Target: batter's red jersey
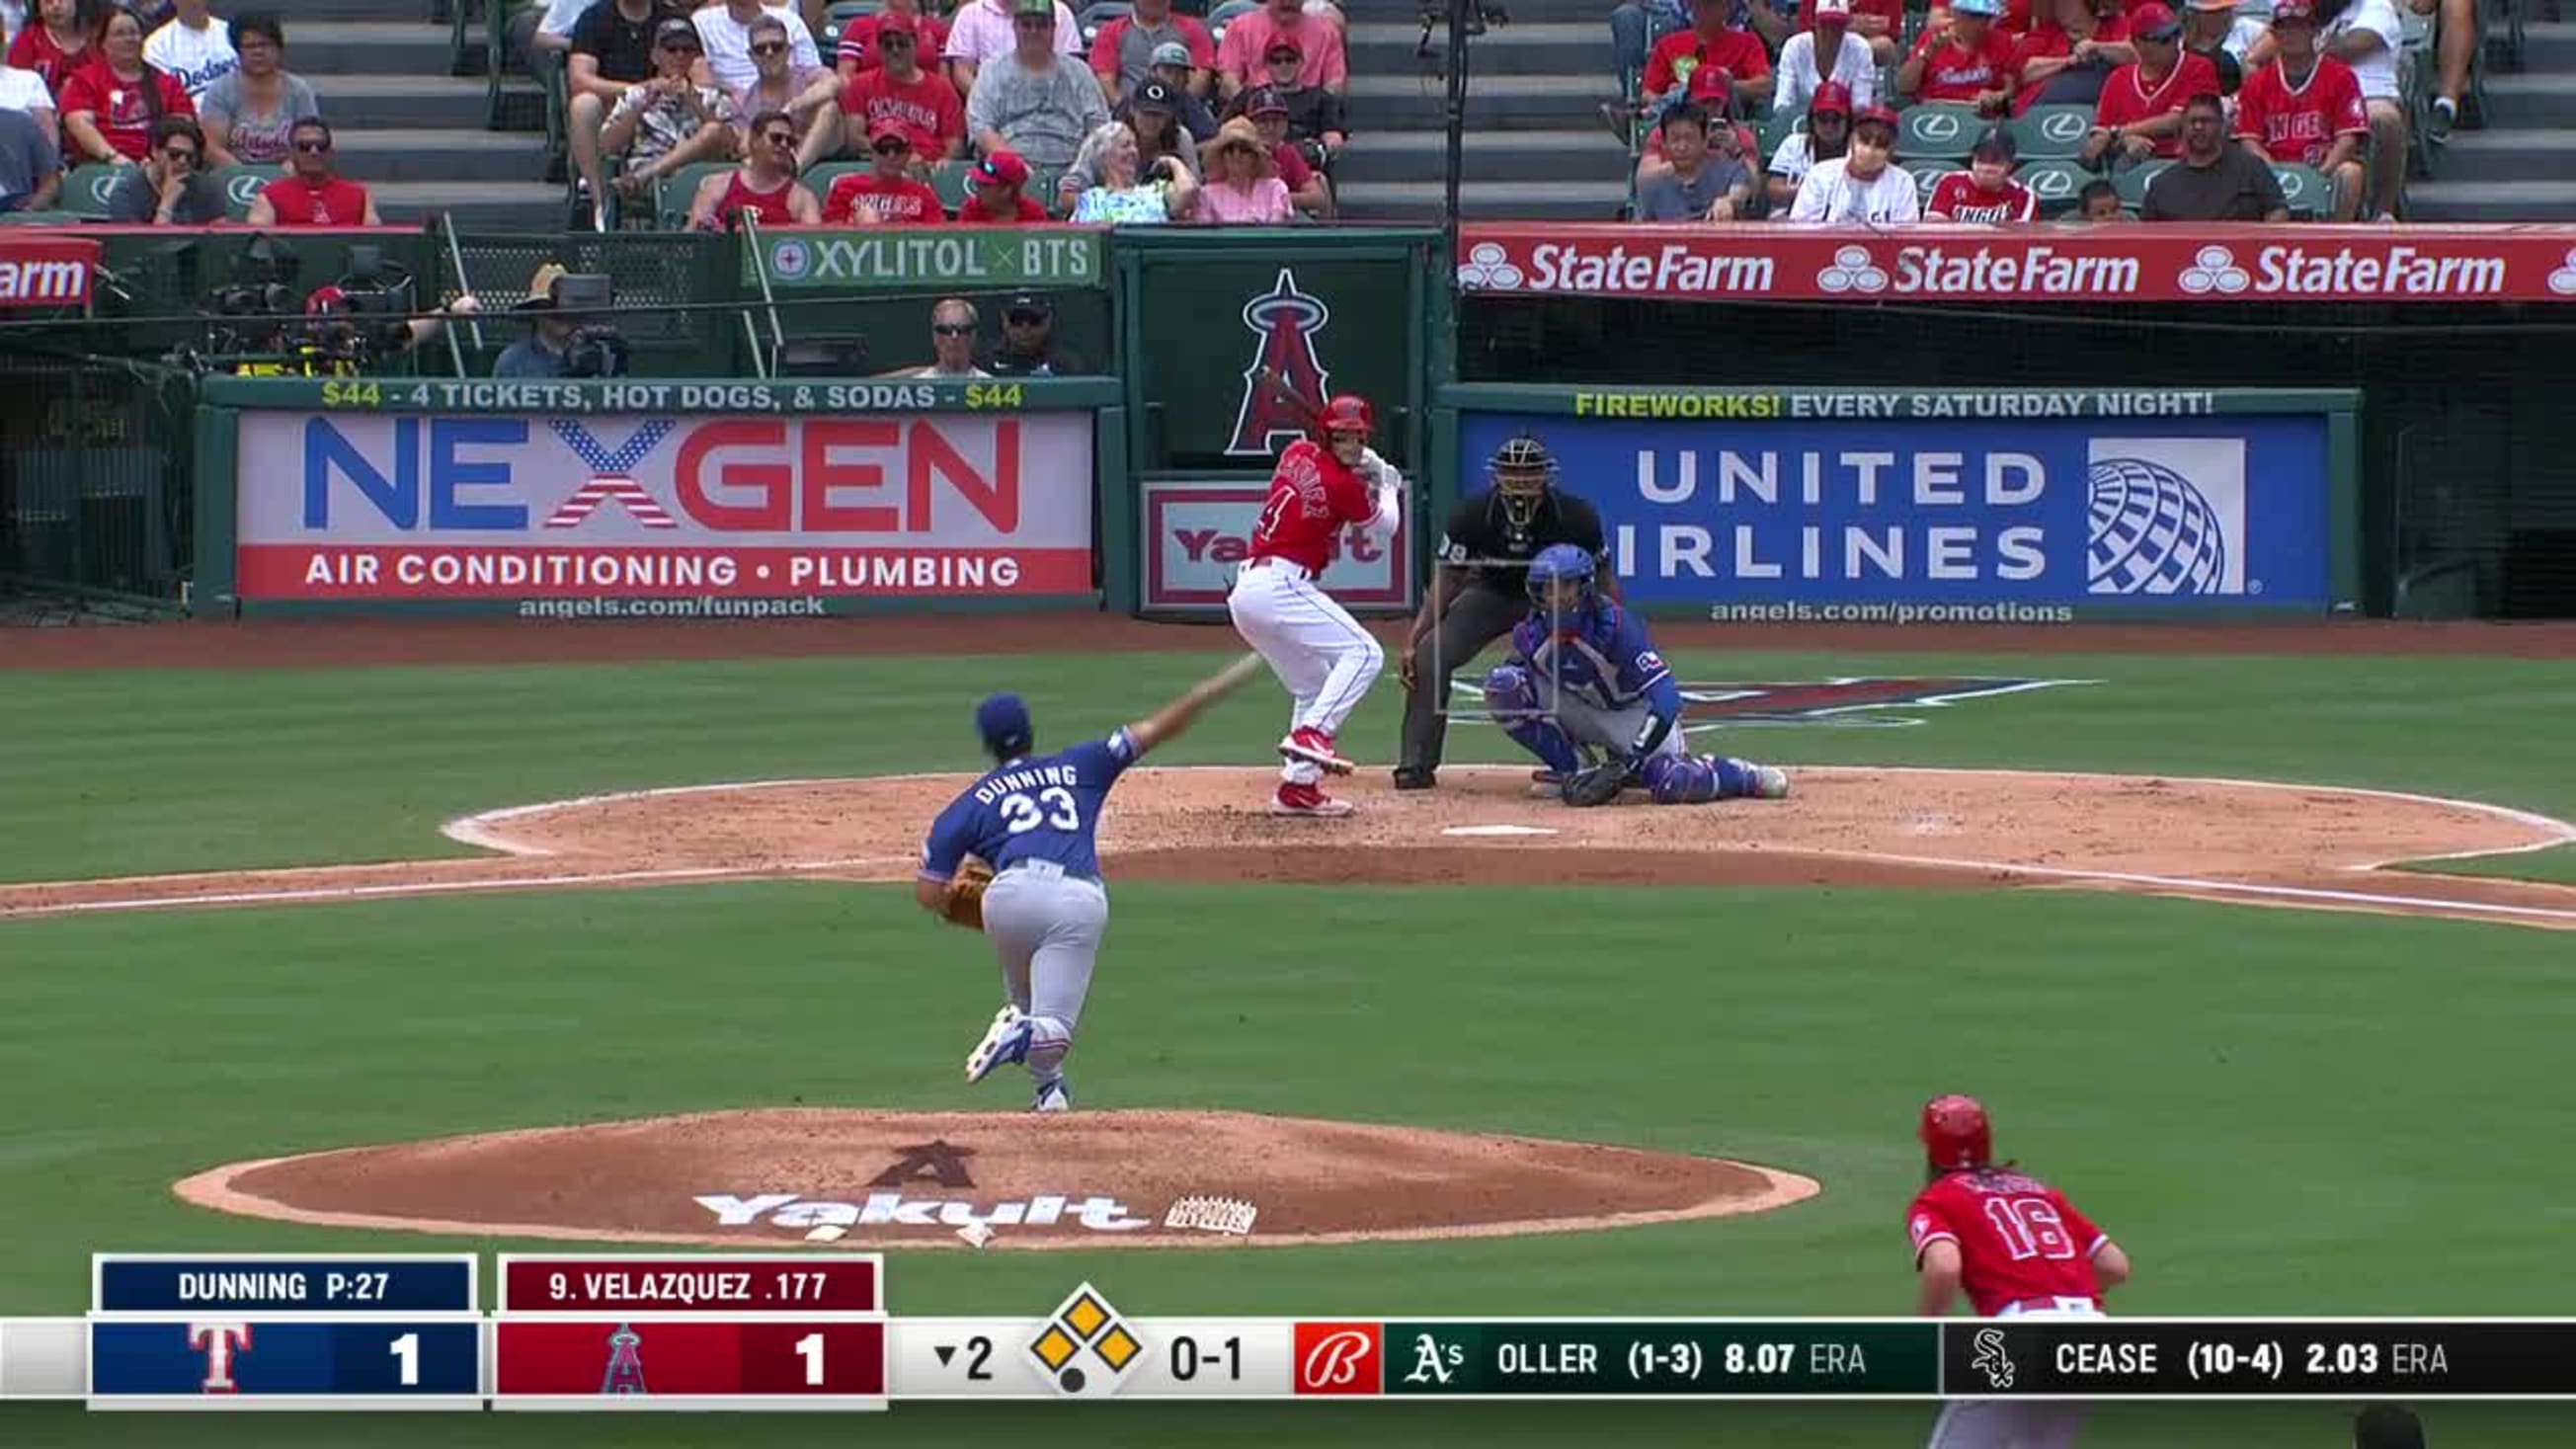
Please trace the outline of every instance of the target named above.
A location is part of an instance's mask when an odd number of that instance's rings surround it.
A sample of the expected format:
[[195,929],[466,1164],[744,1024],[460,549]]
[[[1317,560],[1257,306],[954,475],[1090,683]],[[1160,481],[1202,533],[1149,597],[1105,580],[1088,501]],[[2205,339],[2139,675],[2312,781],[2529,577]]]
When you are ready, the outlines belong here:
[[1979,189],[1971,172],[1960,170],[1940,177],[1924,210],[1928,218],[1944,218],[1960,222],[2003,223],[2029,222],[2036,218],[2036,199],[2027,188],[2007,177],[2001,189],[1990,193]]
[[2270,159],[2316,166],[2323,162],[2337,136],[2350,133],[2367,137],[2369,125],[2357,79],[2349,66],[2335,57],[2320,57],[2304,82],[2293,88],[2281,63],[2276,61],[2247,75],[2239,93],[2239,110],[2235,134],[2255,141]]
[[1368,482],[1312,439],[1300,438],[1285,450],[1275,471],[1251,545],[1252,556],[1281,558],[1319,574],[1337,551],[1339,536],[1346,526],[1367,522],[1376,512],[1376,500]]
[[1964,1286],[1978,1315],[1991,1316],[2014,1301],[2071,1297],[2100,1301],[2100,1287],[2092,1256],[2109,1239],[2058,1190],[2036,1179],[2008,1168],[1949,1172],[1923,1190],[1909,1210],[1908,1229],[1918,1267],[1927,1246],[1946,1239],[1959,1245]]
[[[2130,127],[2168,114],[2179,113],[2188,99],[2199,94],[2219,95],[2222,87],[2215,65],[2208,57],[2186,50],[2160,83],[2149,82],[2135,61],[2115,68],[2105,82],[2096,110],[2096,125],[2102,127]],[[2173,160],[2181,155],[2182,131],[2178,125],[2154,144],[2153,156]]]

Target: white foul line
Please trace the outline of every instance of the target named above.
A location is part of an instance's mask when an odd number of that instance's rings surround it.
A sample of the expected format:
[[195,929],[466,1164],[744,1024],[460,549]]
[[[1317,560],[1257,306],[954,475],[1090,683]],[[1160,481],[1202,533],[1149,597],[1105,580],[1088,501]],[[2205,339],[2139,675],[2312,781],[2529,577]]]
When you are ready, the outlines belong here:
[[138,897],[21,907],[0,907],[0,919],[180,907],[349,900],[382,897],[469,893],[646,882],[708,881],[732,878],[801,874],[840,869],[885,869],[914,866],[914,857],[863,857],[739,867],[674,868],[453,881],[297,888],[154,897]]

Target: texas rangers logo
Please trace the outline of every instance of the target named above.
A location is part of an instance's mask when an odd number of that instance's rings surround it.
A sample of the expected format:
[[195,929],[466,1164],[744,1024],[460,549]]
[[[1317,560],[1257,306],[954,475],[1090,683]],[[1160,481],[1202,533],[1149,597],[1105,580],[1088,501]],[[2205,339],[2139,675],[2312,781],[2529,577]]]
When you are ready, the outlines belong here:
[[[1257,340],[1253,356],[1243,375],[1243,389],[1234,431],[1225,451],[1228,456],[1267,456],[1273,451],[1274,438],[1296,439],[1308,431],[1308,420],[1322,411],[1330,376],[1318,358],[1314,336],[1330,323],[1331,312],[1325,299],[1300,291],[1292,269],[1282,266],[1272,289],[1246,302],[1241,319]],[[1262,385],[1265,369],[1275,373],[1277,386]]]
[[233,1376],[235,1358],[252,1350],[253,1331],[250,1323],[237,1321],[191,1322],[187,1325],[187,1342],[191,1348],[206,1355],[206,1371],[201,1383],[201,1392],[208,1394],[232,1394],[238,1392],[238,1385]]
[[552,512],[543,525],[551,530],[580,527],[604,503],[614,499],[642,526],[649,529],[676,529],[679,525],[667,510],[630,475],[636,464],[651,453],[676,426],[675,418],[646,418],[622,445],[613,448],[591,435],[580,421],[559,417],[548,424],[562,442],[591,470],[592,477]]

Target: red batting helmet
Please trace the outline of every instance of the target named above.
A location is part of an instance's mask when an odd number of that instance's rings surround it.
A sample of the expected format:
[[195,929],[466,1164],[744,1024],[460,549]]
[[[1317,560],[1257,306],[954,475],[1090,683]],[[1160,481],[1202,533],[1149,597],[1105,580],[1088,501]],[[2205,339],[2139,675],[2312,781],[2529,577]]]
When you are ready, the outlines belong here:
[[1985,1166],[1991,1161],[1991,1125],[1985,1108],[1977,1099],[1959,1093],[1935,1097],[1924,1106],[1920,1126],[1920,1136],[1931,1164],[1940,1169],[1955,1169]]
[[1327,434],[1346,431],[1373,434],[1374,422],[1372,405],[1362,396],[1347,393],[1333,396],[1326,403],[1316,422],[1317,431]]

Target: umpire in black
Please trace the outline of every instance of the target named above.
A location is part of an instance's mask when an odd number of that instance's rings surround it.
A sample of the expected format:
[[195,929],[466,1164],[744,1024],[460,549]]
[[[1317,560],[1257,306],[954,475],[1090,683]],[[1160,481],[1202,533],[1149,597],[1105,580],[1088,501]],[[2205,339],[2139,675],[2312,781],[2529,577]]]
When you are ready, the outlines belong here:
[[1407,695],[1400,760],[1393,777],[1397,790],[1433,789],[1444,746],[1450,677],[1529,613],[1525,582],[1528,561],[1544,548],[1558,544],[1577,544],[1605,562],[1600,575],[1604,592],[1616,597],[1600,515],[1589,502],[1556,486],[1556,461],[1540,438],[1524,433],[1507,440],[1489,460],[1490,490],[1462,499],[1449,516],[1437,553],[1434,576],[1399,667]]

